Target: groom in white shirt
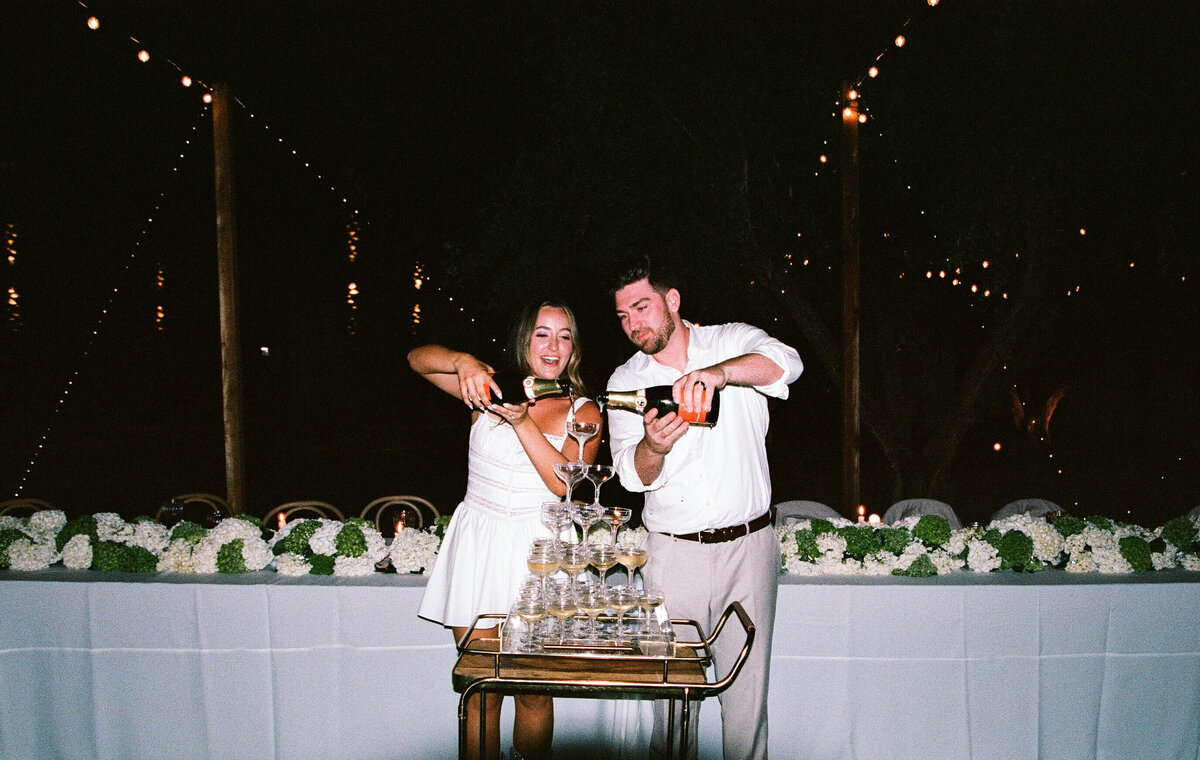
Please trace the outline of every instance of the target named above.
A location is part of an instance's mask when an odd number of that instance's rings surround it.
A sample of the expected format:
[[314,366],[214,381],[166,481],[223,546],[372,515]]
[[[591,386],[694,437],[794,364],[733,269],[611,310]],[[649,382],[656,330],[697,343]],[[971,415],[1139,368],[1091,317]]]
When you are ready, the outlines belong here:
[[[693,325],[680,317],[681,295],[668,275],[643,259],[619,275],[612,293],[622,329],[639,351],[610,375],[608,389],[626,390],[672,384],[674,400],[686,410],[711,408],[711,392],[721,390],[720,418],[713,428],[690,426],[672,412],[660,417],[654,409],[642,417],[615,409],[608,414],[613,463],[626,490],[646,493],[642,520],[649,532],[647,545],[650,561],[643,571],[645,584],[663,591],[671,616],[696,620],[708,634],[730,602],[739,600],[758,629],[752,652],[739,677],[720,697],[725,760],[767,758],[767,702],[771,641],[780,568],[779,545],[772,526],[770,478],[764,441],[769,423],[766,396],[787,399],[789,386],[804,369],[796,351],[754,326],[738,323],[708,326]],[[735,659],[743,643],[727,629],[714,652],[720,678]],[[658,705],[651,754],[663,752],[666,710]]]

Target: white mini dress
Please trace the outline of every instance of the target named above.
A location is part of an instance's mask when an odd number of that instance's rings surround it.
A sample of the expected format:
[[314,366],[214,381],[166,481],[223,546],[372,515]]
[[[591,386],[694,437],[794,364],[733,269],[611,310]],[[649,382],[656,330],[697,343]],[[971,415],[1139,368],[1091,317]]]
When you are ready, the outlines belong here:
[[[469,438],[467,494],[453,512],[419,609],[419,616],[448,627],[468,627],[480,613],[508,613],[522,580],[530,573],[525,560],[533,539],[552,535],[541,521],[541,503],[559,498],[545,485],[521,445],[511,424],[483,413],[472,426]],[[546,439],[560,451],[566,436],[545,434]],[[482,621],[478,628],[493,628],[499,621]],[[575,401],[574,410],[588,399],[579,398]]]

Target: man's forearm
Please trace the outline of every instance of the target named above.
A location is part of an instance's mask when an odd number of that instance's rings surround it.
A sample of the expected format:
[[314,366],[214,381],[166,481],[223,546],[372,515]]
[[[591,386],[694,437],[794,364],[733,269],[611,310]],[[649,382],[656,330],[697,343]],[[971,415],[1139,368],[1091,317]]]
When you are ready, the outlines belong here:
[[654,452],[650,447],[647,441],[643,438],[637,445],[634,452],[634,467],[643,485],[648,485],[660,476],[665,462],[665,455]]

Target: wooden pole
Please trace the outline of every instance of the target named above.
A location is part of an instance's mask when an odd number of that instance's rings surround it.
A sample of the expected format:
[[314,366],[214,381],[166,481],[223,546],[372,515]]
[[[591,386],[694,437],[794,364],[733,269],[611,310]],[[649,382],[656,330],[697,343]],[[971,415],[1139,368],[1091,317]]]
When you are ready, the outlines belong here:
[[842,341],[843,375],[843,433],[842,440],[843,482],[843,513],[851,520],[856,519],[860,496],[860,268],[858,122],[859,113],[856,99],[852,98],[850,85],[844,82],[842,86],[842,123],[839,164],[842,182],[842,220],[841,243],[843,263],[843,318]]
[[241,357],[237,313],[236,248],[228,89],[219,83],[213,87],[213,107],[214,163],[222,374],[227,500],[233,514],[244,513],[244,496]]

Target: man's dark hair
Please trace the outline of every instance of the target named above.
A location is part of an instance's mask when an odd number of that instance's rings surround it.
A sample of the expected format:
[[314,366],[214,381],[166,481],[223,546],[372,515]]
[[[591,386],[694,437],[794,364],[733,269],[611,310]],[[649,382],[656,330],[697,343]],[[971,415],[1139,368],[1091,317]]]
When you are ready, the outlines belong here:
[[640,255],[622,262],[616,269],[610,285],[609,292],[610,297],[615,296],[617,291],[644,278],[655,291],[664,295],[669,289],[678,287],[675,273],[668,267],[657,261],[652,261],[649,256]]

